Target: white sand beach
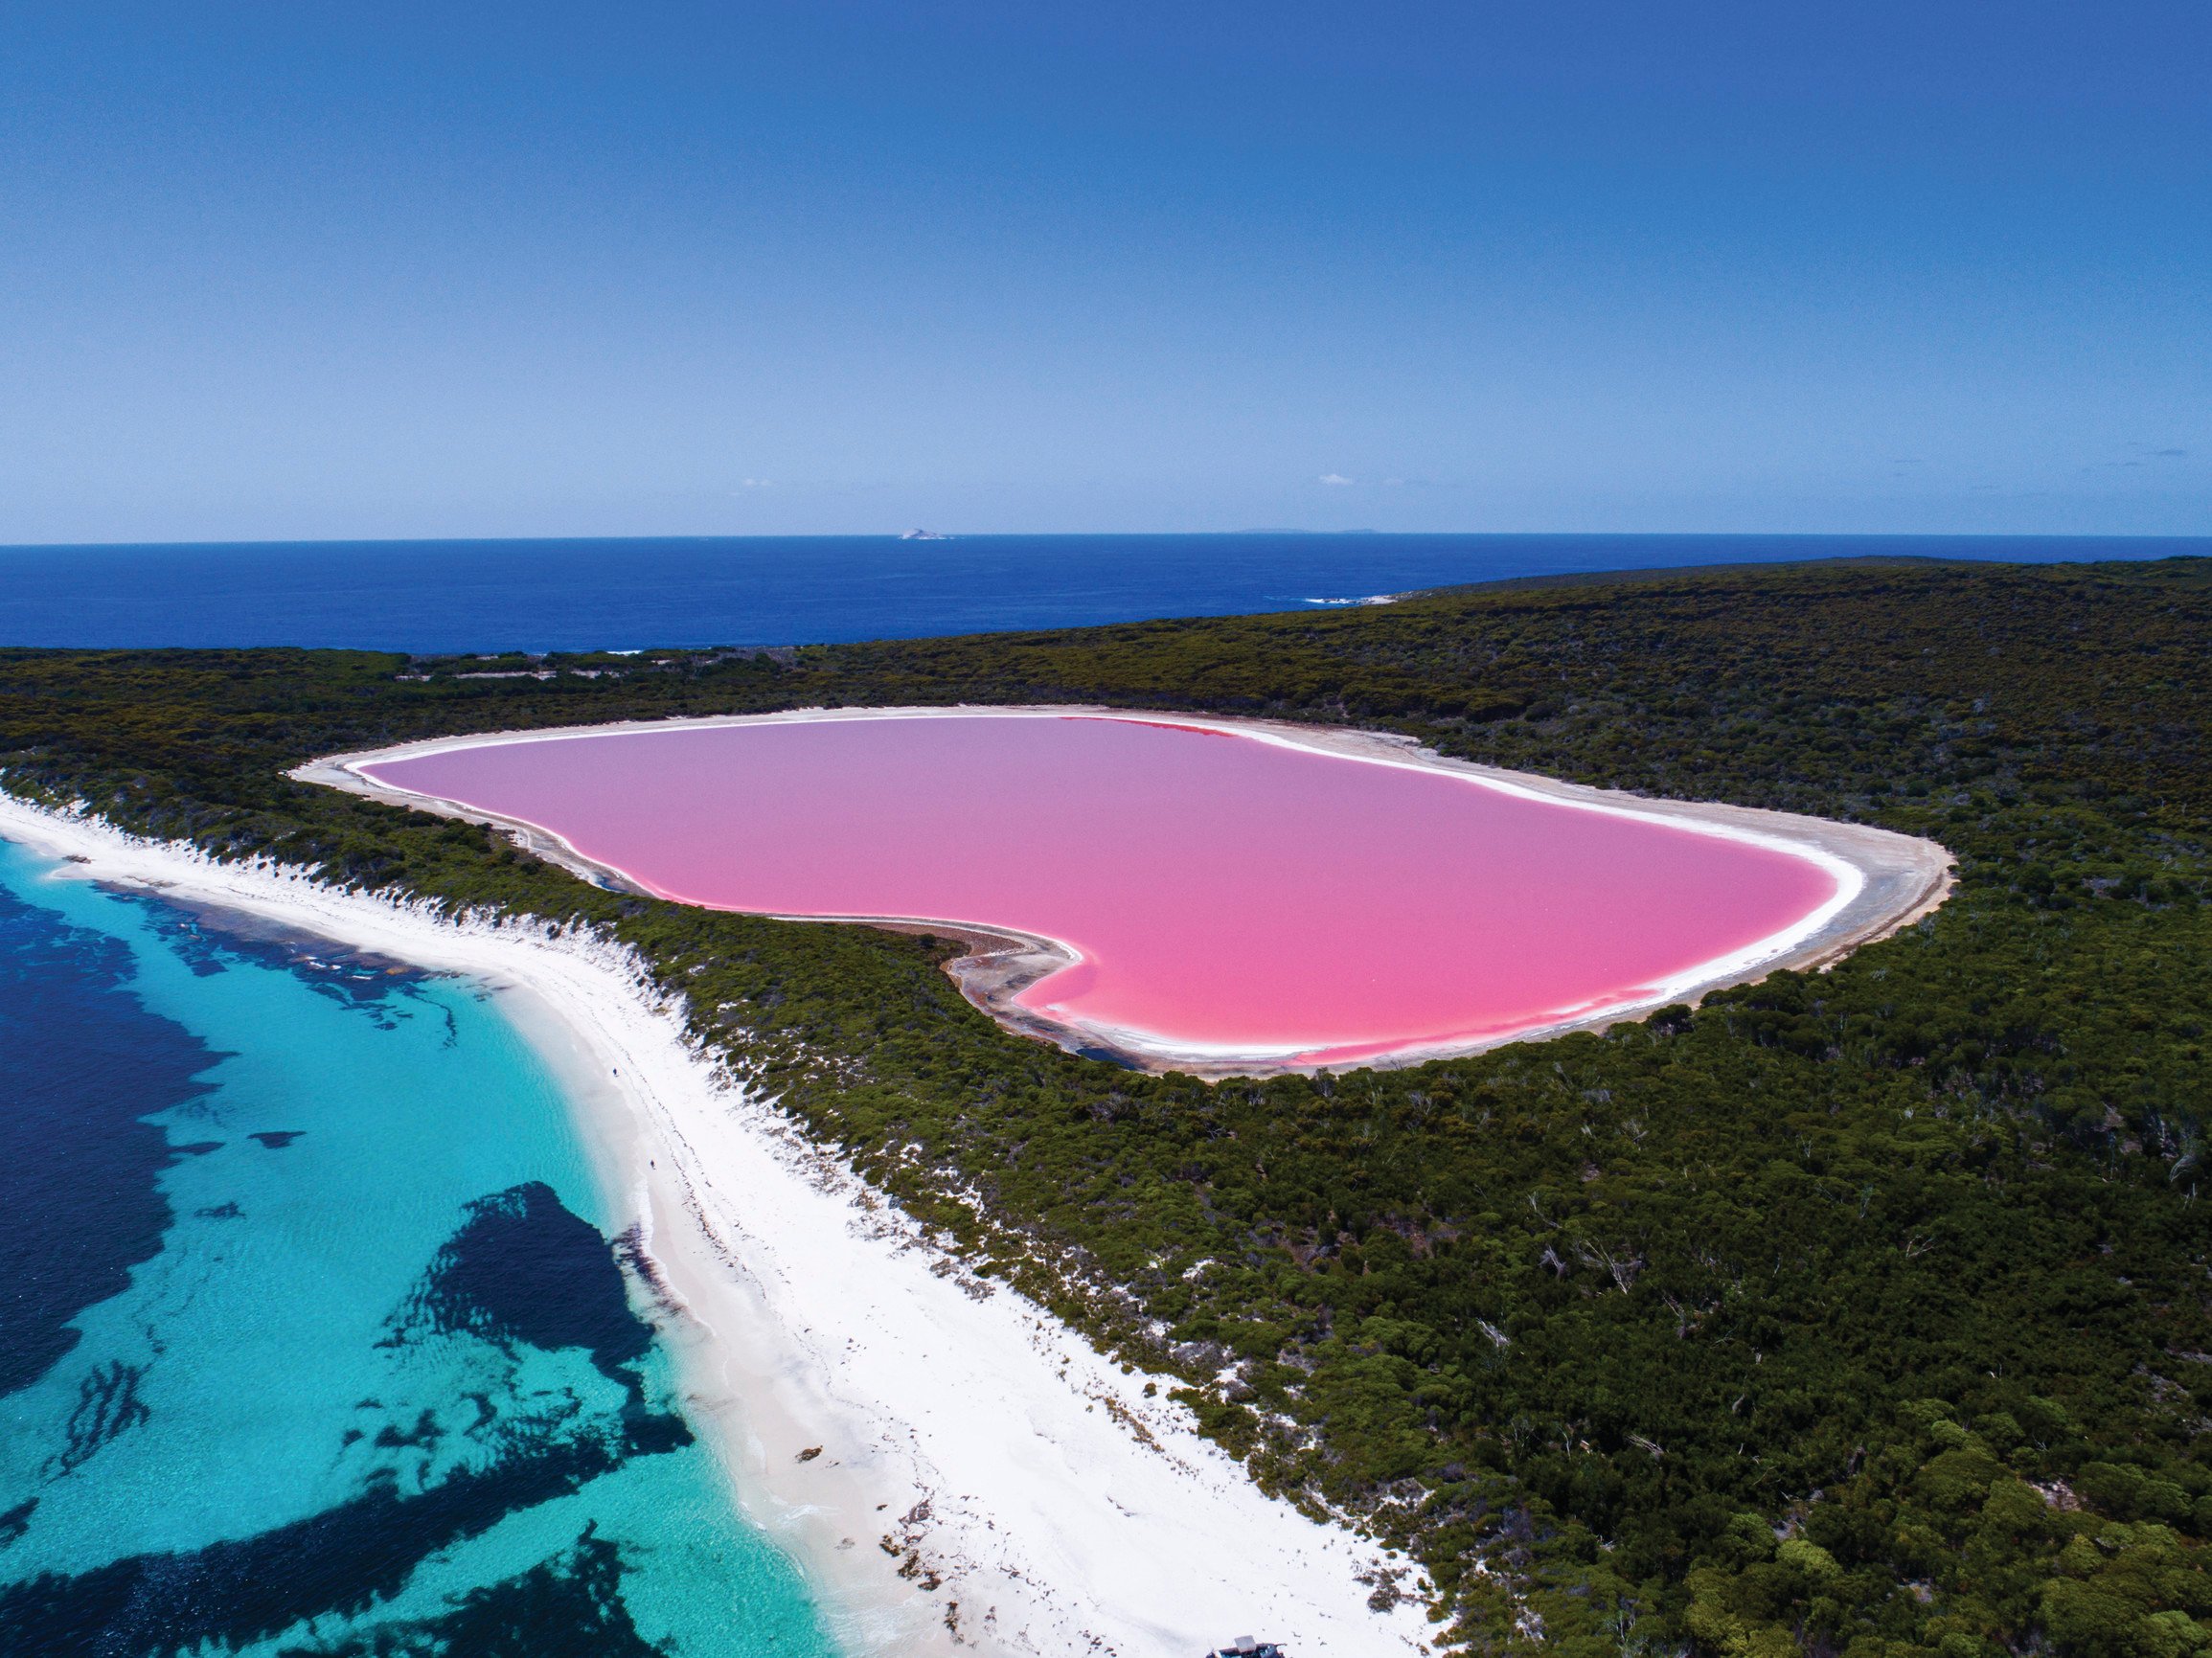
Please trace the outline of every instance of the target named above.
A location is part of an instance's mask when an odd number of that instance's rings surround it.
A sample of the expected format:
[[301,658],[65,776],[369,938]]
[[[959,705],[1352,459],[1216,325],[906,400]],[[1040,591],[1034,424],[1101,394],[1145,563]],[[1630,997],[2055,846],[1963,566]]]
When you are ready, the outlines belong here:
[[1419,1575],[1354,1536],[1266,1497],[1165,1398],[1172,1379],[1126,1373],[1012,1290],[971,1279],[920,1237],[914,1225],[685,1044],[679,1019],[628,957],[597,943],[518,926],[451,923],[271,868],[225,865],[0,796],[0,835],[68,860],[64,874],[157,890],[484,982],[560,1076],[665,1306],[695,1420],[721,1450],[740,1502],[808,1572],[841,1644],[854,1654],[955,1651],[1191,1658],[1242,1633],[1286,1642],[1300,1658],[1421,1652],[1429,1627],[1416,1598],[1377,1612],[1368,1603],[1380,1572],[1414,1592]]

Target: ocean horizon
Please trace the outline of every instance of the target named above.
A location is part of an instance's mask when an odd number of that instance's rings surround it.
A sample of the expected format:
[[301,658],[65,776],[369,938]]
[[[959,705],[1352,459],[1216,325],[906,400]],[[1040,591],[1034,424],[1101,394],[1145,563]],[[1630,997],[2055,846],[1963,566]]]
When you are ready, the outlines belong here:
[[1881,556],[2042,563],[2212,556],[2212,537],[1676,534],[1442,534],[1260,531],[1197,534],[980,535],[912,541],[894,535],[39,545],[0,547],[0,647],[356,647],[419,653],[829,644],[1342,606],[1403,592],[1513,579],[1717,565]]

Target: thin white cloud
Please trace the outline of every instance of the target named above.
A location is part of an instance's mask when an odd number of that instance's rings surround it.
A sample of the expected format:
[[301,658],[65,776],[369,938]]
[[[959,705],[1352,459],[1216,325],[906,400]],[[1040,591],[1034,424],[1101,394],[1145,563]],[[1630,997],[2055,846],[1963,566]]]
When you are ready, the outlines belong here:
[[1337,473],[1332,472],[1320,475],[1319,482],[1325,486],[1341,487],[1354,485],[1355,480]]

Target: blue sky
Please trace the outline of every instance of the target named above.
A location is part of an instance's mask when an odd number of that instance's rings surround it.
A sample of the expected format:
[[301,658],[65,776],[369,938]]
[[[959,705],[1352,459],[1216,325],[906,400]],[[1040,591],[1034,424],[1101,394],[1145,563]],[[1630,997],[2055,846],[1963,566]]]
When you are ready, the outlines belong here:
[[1240,529],[2212,533],[2212,8],[2178,4],[939,4],[126,5],[48,2],[0,10],[0,541],[443,535]]

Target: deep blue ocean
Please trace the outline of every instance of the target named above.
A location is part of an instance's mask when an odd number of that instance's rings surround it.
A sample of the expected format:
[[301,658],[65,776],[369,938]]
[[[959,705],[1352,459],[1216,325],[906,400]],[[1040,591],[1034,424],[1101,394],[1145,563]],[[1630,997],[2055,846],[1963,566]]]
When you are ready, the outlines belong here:
[[725,1475],[684,1420],[646,1292],[633,1281],[554,1079],[477,986],[296,939],[241,934],[234,921],[52,875],[53,866],[0,841],[0,1652],[17,1658],[125,1658],[176,1653],[336,1658],[827,1658],[835,1650],[799,1570],[736,1510]]
[[220,545],[0,548],[0,647],[330,646],[436,652],[827,643],[1300,608],[1414,589],[1544,575],[1877,555],[2035,561],[2212,555],[2212,539],[1895,536],[1380,534],[1261,533],[1197,535],[998,535],[923,541],[884,537],[771,537],[604,540],[342,542]]

